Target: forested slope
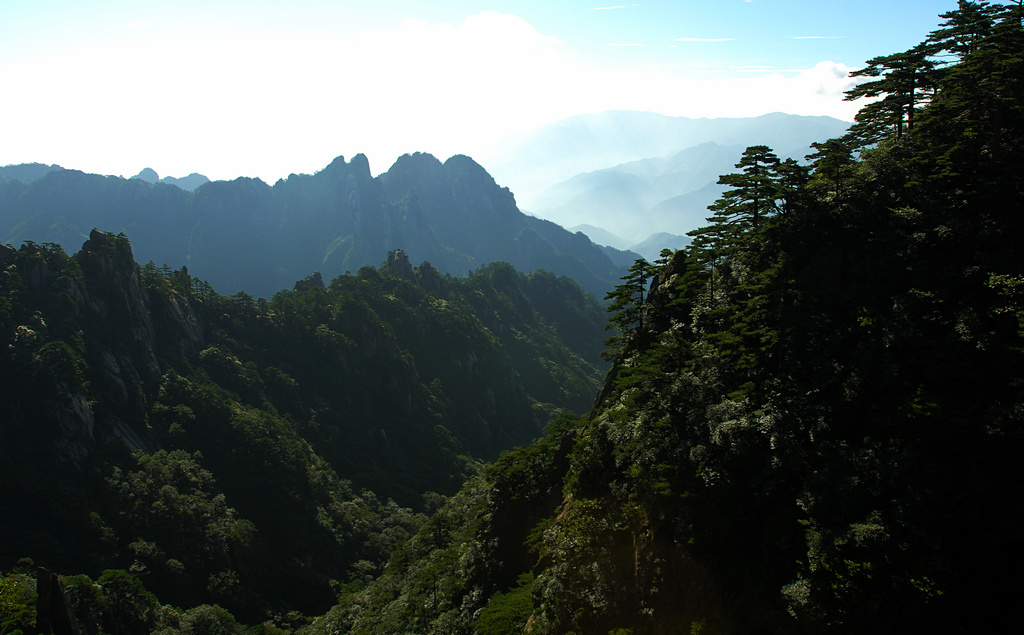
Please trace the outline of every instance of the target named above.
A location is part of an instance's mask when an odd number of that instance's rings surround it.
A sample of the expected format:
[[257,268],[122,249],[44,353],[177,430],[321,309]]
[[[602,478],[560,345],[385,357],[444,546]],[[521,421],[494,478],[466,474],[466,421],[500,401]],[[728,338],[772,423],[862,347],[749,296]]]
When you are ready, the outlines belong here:
[[[93,575],[65,579],[83,625],[119,632],[243,632],[224,606],[259,631],[317,633],[811,633],[1020,632],[1022,625],[1024,398],[1024,159],[1024,11],[1019,4],[963,2],[919,48],[873,59],[850,98],[871,97],[848,136],[819,143],[808,167],[782,160],[764,145],[746,149],[691,248],[634,266],[609,298],[619,332],[607,342],[614,362],[589,416],[562,415],[539,442],[505,453],[447,500],[428,494],[430,519],[357,489],[361,475],[374,479],[373,443],[418,464],[391,486],[400,503],[424,468],[440,489],[472,471],[473,456],[459,450],[533,430],[543,421],[526,391],[498,392],[517,347],[538,338],[518,325],[526,304],[566,283],[543,277],[527,283],[500,266],[464,286],[393,257],[387,266],[262,303],[245,296],[221,298],[180,271],[140,270],[150,298],[147,327],[132,293],[103,292],[79,281],[118,276],[102,257],[108,236],[71,261],[54,249],[29,246],[4,257],[4,405],[20,418],[4,419],[2,515],[3,547]],[[0,579],[1,617],[16,626],[34,615],[25,575],[16,570]],[[488,328],[468,331],[470,342],[502,342],[508,356],[466,353],[454,338],[433,363],[425,337],[444,337],[454,325],[476,321]],[[456,405],[454,383],[473,384],[483,372],[495,397]],[[332,359],[301,373],[295,356],[266,366],[277,345]],[[556,312],[542,312],[547,327],[592,324],[569,302]],[[89,450],[87,404],[94,431],[138,449]],[[387,416],[345,417],[370,403],[388,381]],[[329,597],[337,597],[335,608],[309,623],[293,610]],[[85,464],[92,468],[73,480],[35,457],[61,456],[63,465]],[[333,394],[311,388],[344,372],[356,389]],[[377,421],[420,421],[420,412],[433,424],[382,433]],[[358,450],[350,466],[327,452],[350,442]],[[105,350],[78,335],[97,319]],[[203,343],[193,347],[191,315],[202,316]],[[82,492],[103,492],[102,503],[84,507]],[[198,553],[181,550],[185,535],[205,546]],[[419,336],[401,340],[408,324],[425,324]],[[101,572],[93,557],[129,569]],[[153,358],[146,351],[147,328],[154,330]],[[112,316],[134,316],[125,331]],[[426,322],[408,317],[435,308]],[[282,505],[285,517],[260,506]]]
[[747,148],[704,229],[694,232],[694,246],[651,265],[639,261],[613,295],[620,327],[615,364],[590,417],[558,426],[544,442],[504,456],[432,518],[364,592],[349,596],[307,632],[764,633],[1016,632],[1021,629],[1024,423],[1024,185],[1024,14],[1018,5],[961,2],[928,41],[910,51],[873,59],[850,98],[873,97],[847,136],[818,144],[811,167],[780,161],[767,146]]
[[[107,575],[111,594],[78,611],[86,627],[143,633],[162,624],[157,602],[117,598],[115,589],[144,586],[163,601],[185,609],[215,602],[248,623],[326,611],[342,586],[372,577],[394,548],[425,522],[425,515],[500,451],[540,437],[549,419],[563,409],[581,412],[589,408],[605,367],[597,347],[604,325],[603,308],[572,281],[542,271],[524,276],[505,264],[493,264],[462,280],[438,273],[428,262],[415,269],[400,250],[383,265],[324,284],[317,274],[268,301],[242,293],[224,297],[185,270],[136,265],[126,238],[95,231],[79,253],[70,258],[55,244],[0,248],[0,331],[4,342],[0,352],[0,516],[0,568],[9,572],[22,557],[65,574]],[[93,588],[88,578],[74,578],[77,594]],[[114,615],[112,603],[129,604],[126,615]]]

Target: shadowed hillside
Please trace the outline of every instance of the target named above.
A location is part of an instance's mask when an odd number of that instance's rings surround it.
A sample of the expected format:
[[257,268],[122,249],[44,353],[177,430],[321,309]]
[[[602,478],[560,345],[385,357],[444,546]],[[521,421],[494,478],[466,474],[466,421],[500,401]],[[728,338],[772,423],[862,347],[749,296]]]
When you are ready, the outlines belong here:
[[12,174],[31,171],[36,178],[28,182],[12,178],[0,180],[0,238],[15,244],[25,240],[56,243],[68,250],[76,250],[94,226],[128,236],[140,261],[188,268],[226,293],[241,291],[267,298],[317,269],[329,279],[367,265],[378,266],[392,249],[403,249],[415,263],[428,261],[441,272],[462,276],[487,263],[505,261],[526,272],[542,269],[573,277],[588,291],[601,298],[622,273],[588,238],[519,212],[511,191],[496,184],[484,169],[466,156],[456,156],[443,163],[428,154],[403,155],[389,171],[373,179],[366,158],[359,154],[347,163],[341,156],[315,175],[292,175],[271,186],[252,178],[206,183],[189,192],[163,182],[107,177],[60,169],[3,168]]

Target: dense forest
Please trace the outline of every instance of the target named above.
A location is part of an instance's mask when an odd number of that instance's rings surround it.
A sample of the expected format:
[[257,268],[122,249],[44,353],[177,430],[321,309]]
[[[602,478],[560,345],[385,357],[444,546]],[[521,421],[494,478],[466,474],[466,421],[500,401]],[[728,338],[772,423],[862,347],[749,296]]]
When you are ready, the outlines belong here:
[[[3,451],[3,548],[0,617],[5,632],[32,628],[36,614],[29,558],[59,570],[79,622],[87,632],[509,633],[779,633],[1018,632],[1022,627],[1024,508],[1024,257],[1024,159],[1024,5],[961,1],[919,47],[871,60],[848,98],[867,101],[847,135],[818,143],[807,163],[781,160],[765,145],[746,149],[690,248],[634,265],[607,298],[613,330],[602,353],[612,363],[602,386],[587,392],[602,334],[587,298],[564,279],[494,265],[461,282],[392,256],[384,266],[262,300],[218,296],[183,270],[137,269],[149,305],[119,291],[106,249],[127,257],[123,240],[99,234],[73,259],[50,245],[3,252]],[[441,335],[470,322],[475,357]],[[90,444],[81,427],[89,418],[110,442]],[[545,428],[544,438],[479,464]],[[380,429],[379,421],[410,422],[401,432]],[[373,445],[397,446],[392,464]],[[188,335],[201,323],[205,339],[198,347]],[[145,355],[149,327],[155,363]],[[135,316],[122,325],[106,315]],[[387,489],[370,489],[386,474]]]
[[[379,268],[368,267],[325,285],[318,272],[268,301],[243,294],[222,296],[183,269],[135,264],[126,238],[96,231],[73,258],[58,246],[26,244],[17,250],[0,247],[3,348],[1,354],[0,497],[0,561],[4,570],[24,570],[23,556],[53,569],[100,576],[105,570],[178,606],[214,605],[250,623],[325,611],[344,585],[362,583],[384,565],[391,550],[417,530],[430,512],[503,449],[531,442],[557,412],[586,412],[607,367],[600,358],[605,310],[571,280],[540,271],[526,276],[503,264],[492,264],[463,279],[441,274],[426,262],[415,269],[400,250]],[[152,630],[154,616],[112,617],[101,596],[99,607],[77,612],[86,625],[109,632]],[[5,593],[15,593],[25,578],[5,576]]]
[[615,361],[591,415],[578,421],[560,421],[542,443],[504,455],[446,504],[365,590],[347,595],[306,633],[427,633],[782,633],[1015,632],[1021,628],[1024,375],[1024,257],[1024,172],[1019,148],[1024,141],[1024,13],[1021,6],[963,2],[925,42],[909,51],[872,59],[850,99],[871,98],[846,136],[818,143],[808,165],[779,160],[769,147],[748,147],[703,229],[693,232],[694,245],[654,263],[639,261],[609,298],[620,335],[609,340]]

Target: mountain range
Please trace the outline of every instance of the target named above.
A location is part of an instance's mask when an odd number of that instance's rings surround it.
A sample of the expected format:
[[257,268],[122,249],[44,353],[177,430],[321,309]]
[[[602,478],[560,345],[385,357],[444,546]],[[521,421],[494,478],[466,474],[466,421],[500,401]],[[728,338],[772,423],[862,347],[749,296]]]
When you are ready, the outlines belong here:
[[204,175],[196,173],[192,173],[185,177],[178,178],[174,177],[165,177],[161,178],[155,170],[147,167],[134,176],[133,179],[139,179],[152,184],[159,182],[174,185],[184,190],[193,191],[200,186],[210,181],[210,179]]
[[456,156],[443,163],[428,154],[404,155],[386,172],[373,179],[366,158],[358,154],[348,163],[340,157],[315,175],[292,175],[270,186],[257,178],[211,183],[202,175],[163,179],[149,167],[129,179],[70,173],[55,165],[32,164],[0,167],[0,239],[14,244],[26,240],[57,243],[74,250],[94,226],[127,234],[141,260],[172,265],[184,264],[225,292],[243,291],[267,297],[316,269],[329,278],[366,265],[377,266],[391,249],[401,248],[416,262],[427,260],[443,272],[461,275],[487,262],[508,261],[524,272],[542,268],[573,277],[590,292],[603,296],[638,255],[653,261],[663,248],[676,249],[688,243],[684,233],[704,224],[708,206],[723,194],[717,178],[731,171],[746,145],[767,144],[781,157],[804,158],[810,143],[842,134],[848,124],[832,118],[773,114],[750,118],[689,119],[646,112],[614,111],[570,118],[507,141],[501,149],[484,159],[491,173],[468,157]]
[[[745,146],[764,144],[774,149],[780,158],[792,157],[802,161],[811,143],[842,135],[850,124],[830,117],[812,117],[774,113],[758,117],[697,119],[631,111],[612,111],[564,119],[508,141],[503,148],[485,161],[496,178],[512,187],[524,210],[567,227],[592,225],[614,234],[605,244],[625,249],[661,232],[679,236],[704,224],[708,207],[724,190],[716,183],[720,175],[731,173]],[[601,243],[600,234],[580,229],[594,240]]]
[[[603,307],[569,278],[492,262],[464,277],[448,275],[393,248],[383,264],[325,281],[318,271],[269,299],[220,294],[186,269],[136,263],[126,235],[93,231],[73,257],[55,243],[0,248],[0,633],[319,635],[695,634],[1006,633],[1024,632],[1024,470],[1024,213],[1024,5],[963,2],[921,46],[872,59],[852,97],[874,95],[846,136],[822,145],[812,166],[773,165],[765,150],[749,147],[743,157],[762,168],[730,174],[728,195],[689,248],[633,265],[609,295],[613,335],[601,350]],[[230,249],[229,237],[258,254],[238,265],[277,261],[277,249],[330,248],[330,259],[399,235],[479,240],[483,226],[515,231],[514,200],[469,159],[412,155],[373,180],[358,157],[274,185],[248,180],[202,185],[193,195],[175,187],[31,166],[46,175],[30,184],[3,176],[3,204],[40,210],[32,231],[62,226],[35,204],[91,192],[78,206],[101,220],[109,204],[138,196],[168,229],[179,221],[168,210],[204,219],[191,238],[200,250]],[[498,251],[508,245],[488,233],[483,248]],[[608,246],[601,252],[618,264],[628,255]],[[280,247],[271,230],[297,241]]]
[[26,174],[35,178],[6,177],[0,184],[0,239],[15,244],[25,241],[57,243],[69,251],[78,248],[94,227],[127,235],[141,262],[182,266],[227,293],[242,291],[267,298],[317,270],[328,280],[343,273],[381,264],[393,249],[403,249],[415,263],[427,261],[443,273],[461,275],[490,262],[507,261],[521,271],[546,270],[571,277],[600,298],[616,283],[623,270],[584,235],[520,212],[511,191],[498,185],[477,162],[458,154],[443,163],[428,153],[401,156],[388,171],[374,178],[364,155],[357,155],[347,162],[341,156],[315,175],[293,174],[271,186],[258,179],[246,178],[205,183],[192,192],[156,180],[152,169],[130,179],[59,169],[4,168],[6,174]]

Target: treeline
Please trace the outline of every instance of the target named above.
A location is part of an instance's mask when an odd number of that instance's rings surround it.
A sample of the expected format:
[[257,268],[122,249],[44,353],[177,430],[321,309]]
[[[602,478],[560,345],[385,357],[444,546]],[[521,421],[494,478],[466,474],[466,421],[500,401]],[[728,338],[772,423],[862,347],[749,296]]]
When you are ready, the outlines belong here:
[[[58,478],[51,464],[25,462],[3,438],[3,517],[1,546],[37,544],[47,560],[85,535],[107,536],[108,573],[94,561],[65,571],[90,571],[99,609],[91,630],[195,632],[188,612],[239,628],[215,603],[245,623],[305,633],[508,633],[690,633],[1017,632],[1020,618],[1024,375],[1024,168],[1024,10],[1020,5],[964,1],[920,48],[872,61],[851,98],[872,97],[847,136],[819,143],[807,166],[778,160],[769,147],[748,148],[692,248],[636,265],[610,296],[618,333],[608,341],[611,369],[589,416],[563,415],[540,442],[504,454],[477,474],[475,449],[492,439],[538,429],[549,409],[497,389],[508,383],[507,357],[481,355],[485,342],[525,345],[535,337],[509,318],[537,296],[489,292],[521,277],[485,270],[478,290],[399,262],[266,302],[242,296],[212,298],[197,353],[138,376],[148,424],[165,447],[91,453],[89,486]],[[86,395],[110,386],[103,373],[77,373],[112,366],[51,314],[76,296],[55,296],[49,309],[27,309],[19,298],[44,281],[77,280],[74,266],[51,250],[32,248],[4,293],[5,370],[3,402],[64,382]],[[147,622],[109,621],[119,579],[128,589],[140,582],[179,607]],[[169,306],[210,294],[182,271],[142,275],[167,303],[151,314],[185,334],[190,323]],[[3,619],[16,628],[33,618],[24,576],[16,570],[2,579]],[[69,535],[54,521],[89,491],[107,492]],[[359,493],[359,475],[396,474],[388,500]],[[465,487],[451,496],[407,497],[421,472],[439,493],[469,474]],[[308,597],[339,599],[335,607],[311,623],[294,610]],[[430,363],[432,338],[445,338],[478,321],[488,326],[442,347],[452,353]],[[194,534],[195,511],[204,513],[202,554],[178,554],[177,541]],[[542,324],[592,325],[571,303]],[[460,381],[493,389],[468,406],[455,403]],[[342,418],[341,412],[363,413],[375,389],[389,416]],[[171,575],[195,576],[193,599],[174,597]],[[310,391],[343,371],[355,391]],[[406,421],[421,411],[434,425],[383,429],[379,422]],[[112,306],[132,296],[90,294],[85,306]],[[158,339],[157,351],[184,351],[187,338]],[[267,367],[278,346],[303,352]],[[357,451],[347,464],[329,451],[351,444]],[[130,335],[113,354],[116,363],[134,350]],[[106,268],[83,257],[80,268],[99,276]],[[99,426],[104,400],[87,400]],[[154,606],[138,593],[122,607]],[[63,443],[63,457],[77,457],[75,443]],[[176,519],[152,529],[150,518]],[[381,466],[392,452],[402,463]]]
[[[95,232],[73,258],[52,244],[2,248],[0,288],[0,398],[5,412],[0,420],[0,570],[6,570],[2,619],[22,629],[32,621],[27,559],[60,573],[87,575],[66,580],[86,632],[147,632],[179,627],[196,618],[296,626],[332,605],[343,588],[360,587],[380,572],[394,548],[416,532],[442,502],[503,449],[531,442],[558,412],[589,409],[604,369],[598,352],[604,317],[600,304],[570,280],[539,271],[526,276],[499,262],[460,280],[438,272],[426,262],[414,269],[399,251],[384,264],[325,284],[314,276],[268,301],[242,293],[224,297],[183,269],[135,264],[126,238]],[[125,585],[134,600],[116,596]]]
[[961,2],[920,48],[872,60],[850,98],[874,97],[846,136],[818,144],[807,166],[778,160],[769,147],[749,147],[723,183],[729,187],[689,249],[636,265],[610,297],[621,332],[609,341],[613,367],[590,417],[558,426],[544,442],[504,457],[445,506],[391,561],[383,576],[341,604],[306,632],[373,632],[694,633],[1013,632],[1021,628],[1021,458],[1024,454],[1024,257],[1024,163],[1017,149],[1024,143],[1024,11],[1018,3]]

